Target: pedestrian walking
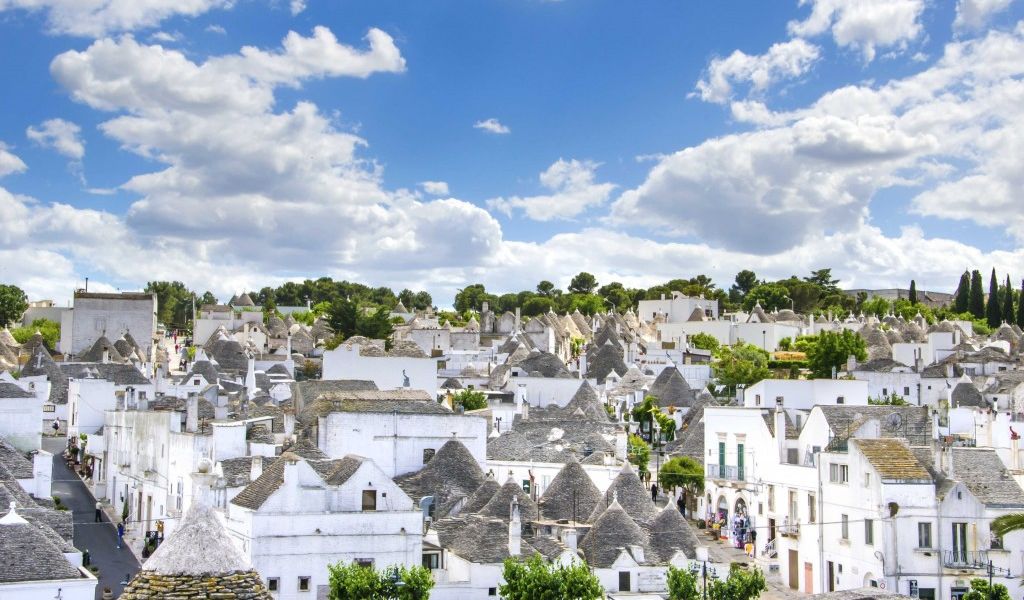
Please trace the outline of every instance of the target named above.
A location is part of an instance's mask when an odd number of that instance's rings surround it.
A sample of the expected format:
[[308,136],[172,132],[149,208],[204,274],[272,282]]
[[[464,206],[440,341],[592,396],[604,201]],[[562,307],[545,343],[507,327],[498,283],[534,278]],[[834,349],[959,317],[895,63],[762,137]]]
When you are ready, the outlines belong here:
[[60,423],[58,418],[55,418],[52,423],[52,428],[54,432],[55,436],[59,431],[60,427]]
[[656,483],[651,485],[651,491],[652,501],[657,501],[658,489],[658,487]]
[[95,508],[95,518],[94,522],[102,522],[102,506],[100,502],[101,501],[97,501]]
[[117,544],[117,548],[121,550],[123,543],[123,539],[125,531],[124,522],[118,524],[117,529],[117,536],[118,540]]
[[682,494],[681,493],[677,500],[676,504],[678,509],[680,513],[685,515],[685,506]]

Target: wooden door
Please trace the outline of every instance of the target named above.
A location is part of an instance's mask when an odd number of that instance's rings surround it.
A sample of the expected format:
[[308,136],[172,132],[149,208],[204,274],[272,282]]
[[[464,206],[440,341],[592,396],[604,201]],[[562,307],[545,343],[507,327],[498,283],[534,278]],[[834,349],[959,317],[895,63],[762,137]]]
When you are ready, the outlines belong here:
[[827,561],[827,589],[826,591],[830,592],[834,591],[835,573],[835,569],[833,561]]
[[812,563],[806,562],[804,564],[804,592],[808,594],[813,593],[813,567]]
[[799,590],[799,568],[798,551],[790,548],[788,557],[789,559],[789,587],[795,590]]

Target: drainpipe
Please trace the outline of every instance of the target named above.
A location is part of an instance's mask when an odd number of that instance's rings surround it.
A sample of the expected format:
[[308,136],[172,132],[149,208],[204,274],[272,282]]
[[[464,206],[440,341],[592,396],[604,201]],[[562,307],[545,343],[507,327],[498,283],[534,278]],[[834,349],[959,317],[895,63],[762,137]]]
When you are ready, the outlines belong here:
[[[823,521],[825,517],[823,513],[823,490],[821,468],[821,454],[820,450],[816,453],[817,481],[818,479],[817,492],[818,513],[816,526],[818,532],[819,568],[819,576],[822,582],[822,594],[828,589],[825,581],[826,571],[824,567],[823,526]],[[813,590],[809,590],[808,593],[813,593]]]

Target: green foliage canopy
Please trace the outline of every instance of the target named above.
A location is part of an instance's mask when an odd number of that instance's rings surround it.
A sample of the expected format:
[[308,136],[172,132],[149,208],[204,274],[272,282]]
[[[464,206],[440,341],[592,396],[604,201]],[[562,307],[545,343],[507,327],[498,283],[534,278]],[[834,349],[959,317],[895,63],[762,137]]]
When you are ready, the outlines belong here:
[[604,593],[599,580],[590,570],[585,563],[577,563],[567,566],[557,566],[545,562],[539,554],[535,554],[524,562],[510,557],[503,562],[503,583],[499,586],[498,593],[505,600],[597,600],[603,598]]
[[724,346],[719,349],[712,364],[712,369],[720,385],[733,386],[740,384],[751,385],[770,376],[770,372],[767,366],[769,357],[768,353],[751,344],[742,343],[730,347]]
[[27,297],[22,289],[14,285],[0,284],[0,328],[20,320],[28,307]]
[[838,332],[824,331],[819,334],[816,341],[806,349],[809,366],[814,377],[821,378],[831,377],[833,367],[840,370],[851,354],[859,361],[864,361],[867,357],[865,340],[857,334],[847,329]]

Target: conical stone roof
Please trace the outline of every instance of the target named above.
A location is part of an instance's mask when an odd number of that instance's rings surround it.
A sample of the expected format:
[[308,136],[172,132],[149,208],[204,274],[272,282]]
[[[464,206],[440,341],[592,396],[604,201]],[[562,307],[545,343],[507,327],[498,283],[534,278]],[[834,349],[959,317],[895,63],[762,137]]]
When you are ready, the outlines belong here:
[[588,382],[584,380],[568,404],[564,407],[563,412],[567,414],[574,414],[579,410],[585,418],[605,422],[610,421],[608,413],[593,387]]
[[657,508],[650,498],[650,493],[641,481],[631,464],[627,462],[611,485],[602,496],[591,515],[589,521],[596,521],[606,509],[613,496],[617,497],[618,502],[637,522],[648,523],[654,520],[658,512]]
[[447,514],[449,508],[460,499],[470,497],[485,480],[485,476],[479,465],[467,448],[458,440],[449,440],[438,450],[434,456],[419,472],[395,477],[395,481],[415,502],[426,496],[434,496],[437,515]]
[[462,513],[475,513],[480,511],[491,500],[501,487],[497,482],[493,475],[489,473],[486,477],[485,481],[479,486],[467,500],[466,504],[462,507]]
[[692,528],[672,502],[663,508],[648,529],[650,544],[660,563],[667,563],[678,551],[682,551],[687,558],[693,559],[696,555],[696,549],[700,544]]
[[512,498],[517,499],[522,520],[526,522],[538,520],[538,509],[536,504],[510,476],[504,485],[500,487],[482,509],[478,511],[478,515],[506,520],[511,518],[510,513]]
[[601,500],[602,495],[575,456],[570,454],[569,459],[545,491],[538,504],[541,517],[548,520],[572,520],[583,521],[587,519]]
[[613,371],[624,377],[628,370],[623,360],[622,351],[620,347],[611,343],[607,343],[599,347],[594,353],[592,357],[588,360],[586,378],[595,378],[599,384],[604,383],[605,378]]
[[632,546],[639,546],[645,549],[645,563],[651,562],[648,556],[649,544],[647,534],[630,516],[619,502],[614,499],[595,521],[593,526],[578,545],[590,567],[606,568],[611,566],[619,555],[620,550]]

